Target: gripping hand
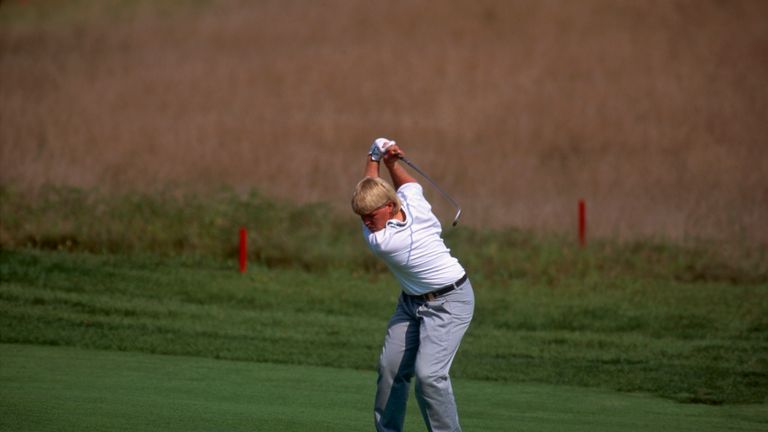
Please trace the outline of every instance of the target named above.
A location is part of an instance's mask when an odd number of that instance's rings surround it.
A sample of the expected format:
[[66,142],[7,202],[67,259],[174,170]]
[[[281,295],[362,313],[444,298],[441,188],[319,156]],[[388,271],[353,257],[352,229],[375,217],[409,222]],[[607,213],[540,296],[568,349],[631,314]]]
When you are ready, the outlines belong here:
[[372,144],[368,153],[372,161],[380,161],[382,157],[386,151],[386,149],[395,144],[395,141],[390,140],[386,138],[377,138]]

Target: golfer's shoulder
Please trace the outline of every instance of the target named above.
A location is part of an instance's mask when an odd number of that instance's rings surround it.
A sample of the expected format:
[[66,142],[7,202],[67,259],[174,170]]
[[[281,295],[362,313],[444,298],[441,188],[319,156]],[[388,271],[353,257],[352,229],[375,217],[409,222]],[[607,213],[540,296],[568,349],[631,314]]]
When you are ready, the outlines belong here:
[[403,184],[398,188],[397,193],[402,196],[407,197],[405,198],[415,196],[423,198],[423,188],[419,183],[415,182],[408,182]]
[[431,212],[431,206],[424,195],[423,187],[419,183],[411,182],[401,185],[397,192],[402,201],[413,211],[426,214]]

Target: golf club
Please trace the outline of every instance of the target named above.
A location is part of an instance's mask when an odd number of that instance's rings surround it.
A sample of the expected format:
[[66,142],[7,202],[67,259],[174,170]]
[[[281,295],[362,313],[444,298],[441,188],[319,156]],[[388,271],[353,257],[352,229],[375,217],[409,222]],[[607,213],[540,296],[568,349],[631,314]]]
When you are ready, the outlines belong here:
[[452,222],[452,226],[456,226],[461,215],[462,211],[460,207],[453,198],[438,185],[426,174],[420,169],[405,157],[400,156],[400,160],[401,160],[417,172],[428,181],[456,208],[457,212]]

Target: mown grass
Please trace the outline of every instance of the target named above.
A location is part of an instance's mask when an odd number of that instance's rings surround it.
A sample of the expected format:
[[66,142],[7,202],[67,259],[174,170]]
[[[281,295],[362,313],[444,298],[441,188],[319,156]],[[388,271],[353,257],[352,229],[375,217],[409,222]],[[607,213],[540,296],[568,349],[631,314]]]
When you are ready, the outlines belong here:
[[[161,429],[166,432],[185,431],[268,431],[273,432],[319,430],[339,432],[369,430],[372,422],[371,397],[375,390],[376,372],[331,368],[224,361],[190,357],[154,355],[57,347],[0,344],[2,358],[0,398],[0,429],[17,432],[74,431],[144,431]],[[641,430],[668,430],[678,432],[756,431],[765,429],[768,405],[705,406],[679,404],[653,397],[573,387],[536,384],[503,384],[460,379],[453,381],[457,396],[462,426],[467,430],[489,432],[523,431],[630,432]],[[405,421],[406,430],[425,430],[416,403],[411,403]]]
[[[109,196],[87,191],[53,188],[34,196],[21,196],[7,189],[2,192],[0,276],[0,342],[45,344],[364,369],[375,367],[385,324],[399,292],[394,281],[364,247],[358,222],[351,216],[337,214],[322,205],[295,206],[252,193],[245,196],[225,191],[198,196],[171,192]],[[565,239],[513,230],[482,232],[461,228],[446,232],[448,243],[470,272],[477,295],[476,318],[453,367],[455,376],[507,382],[531,381],[649,392],[682,401],[712,403],[763,402],[768,394],[768,287],[764,258],[759,252],[744,253],[745,261],[736,262],[708,248],[649,242],[593,242],[586,250]],[[251,265],[246,276],[236,273],[237,228],[244,224],[251,228]]]
[[[315,273],[294,269],[271,269],[256,265],[243,277],[227,261],[143,256],[118,256],[36,251],[3,251],[1,256],[0,323],[2,342],[58,345],[232,359],[364,369],[375,367],[383,331],[398,292],[389,276],[354,272],[344,269]],[[510,382],[525,381],[604,387],[621,390],[650,392],[685,401],[713,403],[764,401],[768,387],[768,319],[765,285],[735,286],[721,283],[645,282],[615,282],[606,286],[572,281],[554,287],[521,281],[501,285],[478,276],[475,280],[478,302],[476,318],[456,361],[453,374],[458,377]]]

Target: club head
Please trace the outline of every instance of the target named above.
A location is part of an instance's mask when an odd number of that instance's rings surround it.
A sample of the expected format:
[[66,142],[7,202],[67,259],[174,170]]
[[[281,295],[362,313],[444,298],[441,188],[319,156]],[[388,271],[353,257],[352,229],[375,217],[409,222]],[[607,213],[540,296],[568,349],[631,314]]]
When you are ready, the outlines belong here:
[[462,211],[459,207],[457,214],[456,212],[456,214],[452,223],[452,226],[455,227],[458,223],[459,218],[461,217]]

